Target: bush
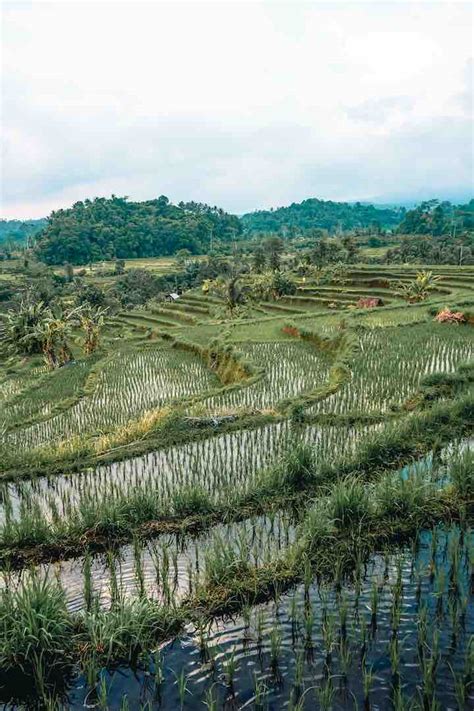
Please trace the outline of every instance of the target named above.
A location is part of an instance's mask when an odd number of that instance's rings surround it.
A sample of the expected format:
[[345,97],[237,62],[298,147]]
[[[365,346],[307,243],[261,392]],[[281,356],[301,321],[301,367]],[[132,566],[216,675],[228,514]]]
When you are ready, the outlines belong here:
[[434,320],[440,323],[453,323],[458,324],[465,323],[466,319],[463,313],[459,311],[455,312],[446,307],[441,311],[437,314]]

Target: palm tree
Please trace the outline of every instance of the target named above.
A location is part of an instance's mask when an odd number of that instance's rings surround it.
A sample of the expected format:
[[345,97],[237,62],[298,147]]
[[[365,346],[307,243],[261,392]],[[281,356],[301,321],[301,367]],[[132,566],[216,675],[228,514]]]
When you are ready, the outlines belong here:
[[69,341],[75,320],[76,310],[72,312],[66,313],[59,309],[54,314],[51,310],[31,333],[30,338],[40,340],[45,361],[49,368],[52,369],[63,366],[72,359],[72,352],[69,345]]

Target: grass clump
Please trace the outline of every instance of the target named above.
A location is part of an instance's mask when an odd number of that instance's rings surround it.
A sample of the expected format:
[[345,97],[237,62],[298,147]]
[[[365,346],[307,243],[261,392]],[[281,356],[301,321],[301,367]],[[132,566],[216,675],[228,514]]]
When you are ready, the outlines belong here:
[[338,528],[346,528],[360,525],[371,513],[371,501],[368,490],[359,479],[352,477],[345,477],[333,486],[328,501],[328,506],[329,514]]
[[32,574],[20,582],[18,588],[5,587],[0,594],[0,667],[7,670],[20,668],[24,673],[34,676],[39,683],[43,678],[51,674],[68,659],[72,646],[73,623],[67,609],[64,590],[46,576],[42,578]]
[[229,584],[235,585],[237,581],[247,578],[252,571],[252,566],[250,562],[250,551],[247,541],[243,538],[239,538],[234,547],[230,546],[228,542],[218,536],[214,541],[212,547],[206,552],[205,561],[205,571],[204,586],[207,588]]
[[175,492],[172,497],[172,504],[175,515],[180,517],[206,515],[211,514],[215,508],[208,493],[204,488],[190,485]]
[[378,514],[382,520],[387,519],[407,519],[415,512],[422,510],[429,501],[430,495],[433,491],[433,483],[428,479],[423,471],[416,471],[407,476],[401,473],[385,475],[376,485],[374,495],[377,502]]
[[302,443],[296,443],[288,448],[281,462],[273,471],[271,475],[275,484],[275,488],[283,491],[296,492],[307,488],[314,482],[315,476],[315,459],[312,449],[308,444]]
[[467,449],[462,452],[453,458],[448,467],[448,475],[454,487],[458,491],[462,498],[474,503],[474,450]]
[[82,658],[93,657],[99,660],[105,665],[119,661],[135,663],[141,651],[152,649],[157,640],[163,639],[179,631],[181,624],[180,614],[175,608],[161,605],[150,599],[143,597],[139,597],[128,600],[120,600],[109,609],[103,609],[96,603],[90,611],[81,613],[74,618],[78,632],[74,639],[75,647],[80,649]]

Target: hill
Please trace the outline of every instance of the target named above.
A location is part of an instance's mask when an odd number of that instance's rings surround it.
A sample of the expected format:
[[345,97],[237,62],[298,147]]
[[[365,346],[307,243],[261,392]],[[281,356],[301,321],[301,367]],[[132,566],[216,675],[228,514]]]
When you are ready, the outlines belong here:
[[467,204],[454,205],[447,201],[430,200],[422,203],[415,208],[407,212],[397,230],[402,234],[413,234],[439,236],[444,235],[459,236],[474,233],[474,199],[472,199]]
[[101,260],[154,257],[171,255],[181,249],[186,249],[193,253],[208,251],[211,237],[215,243],[229,242],[240,235],[242,229],[239,219],[218,208],[194,202],[173,204],[164,196],[146,202],[129,202],[127,198],[113,196],[109,199],[99,198],[75,203],[72,208],[53,212],[48,219],[47,224],[37,240],[36,251],[39,258],[49,264],[83,264]]
[[320,200],[315,198],[311,198],[298,203],[292,203],[290,206],[267,210],[261,210],[246,214],[241,217],[242,224],[246,232],[279,232],[287,230],[300,232],[304,232],[313,228],[320,228],[330,231],[370,227],[387,228],[395,228],[404,217],[405,212],[404,208],[377,208],[370,204],[338,202]]
[[26,243],[29,237],[33,237],[40,232],[47,222],[45,218],[25,221],[19,220],[8,220],[0,219],[0,245],[9,242]]

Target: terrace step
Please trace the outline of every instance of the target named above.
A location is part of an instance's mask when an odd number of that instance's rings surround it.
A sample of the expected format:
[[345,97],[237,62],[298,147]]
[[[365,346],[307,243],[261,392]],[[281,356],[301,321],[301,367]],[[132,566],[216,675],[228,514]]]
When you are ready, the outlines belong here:
[[349,297],[337,296],[339,297],[330,297],[326,298],[322,297],[298,296],[287,296],[282,298],[283,303],[296,304],[305,304],[311,306],[317,306],[321,304],[327,304],[331,303],[338,302],[345,304],[355,303],[357,299]]
[[175,322],[179,325],[186,324],[198,324],[198,319],[194,316],[185,312],[177,311],[170,313],[172,309],[166,309],[159,307],[148,307],[149,312],[160,319],[160,317],[164,316],[168,317],[164,319],[162,317],[161,320],[166,321],[170,319]]
[[260,302],[259,306],[261,306],[263,310],[268,311],[279,312],[291,314],[302,314],[302,309],[293,308],[291,307],[279,304],[266,302]]
[[368,290],[361,290],[349,288],[339,289],[327,287],[321,288],[303,287],[297,289],[297,295],[330,297],[335,296],[349,296],[355,298],[368,298],[377,296],[382,297],[390,296],[394,297],[398,294],[392,290],[380,288],[381,287]]
[[175,322],[153,317],[154,316],[133,312],[121,312],[119,315],[122,321],[134,325],[142,324],[151,328],[156,327],[154,328],[162,329],[163,327],[170,328],[176,328],[179,324]]
[[190,294],[185,293],[180,299],[186,303],[195,304],[199,306],[205,306],[208,304],[212,304],[221,305],[223,300],[214,296],[202,294],[204,295]]
[[194,313],[199,313],[205,315],[209,315],[209,308],[204,306],[200,306],[190,303],[186,303],[185,301],[180,303],[175,302],[171,304],[165,305],[162,307],[170,311],[174,310],[187,312]]

